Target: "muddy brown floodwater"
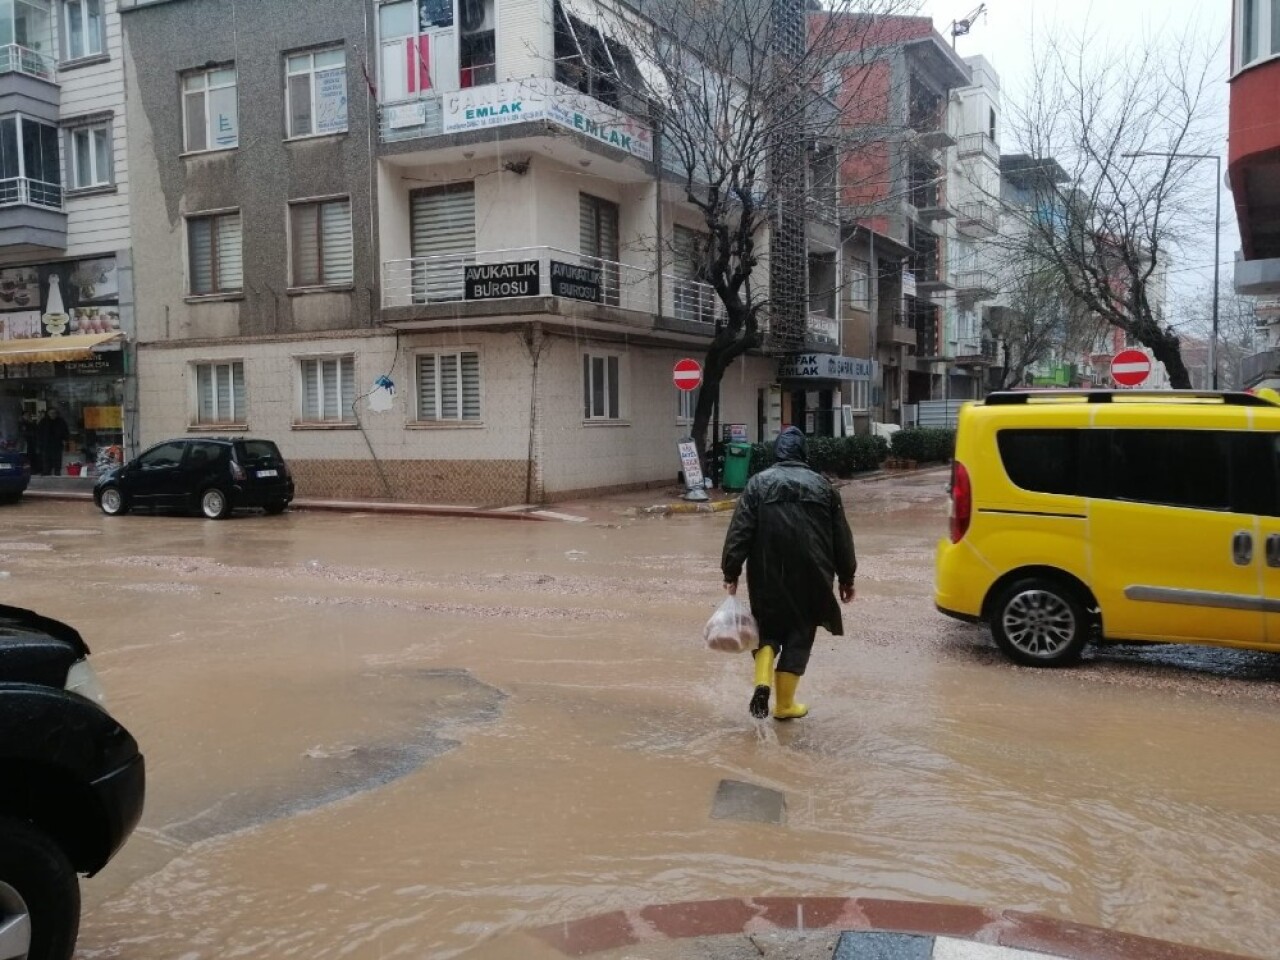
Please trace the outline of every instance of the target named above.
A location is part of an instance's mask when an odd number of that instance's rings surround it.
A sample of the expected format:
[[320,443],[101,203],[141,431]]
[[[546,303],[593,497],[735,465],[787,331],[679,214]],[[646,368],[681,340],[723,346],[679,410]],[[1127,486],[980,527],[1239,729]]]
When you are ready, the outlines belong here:
[[[932,541],[943,526],[942,476],[930,474],[846,489],[862,565],[847,639],[821,638],[802,690],[813,716],[788,727],[748,719],[749,661],[702,650],[700,627],[721,596],[717,561],[726,515],[566,524],[302,514],[213,522],[181,517],[100,518],[88,505],[28,502],[0,513],[0,598],[70,620],[88,637],[114,713],[137,735],[149,759],[149,798],[142,828],[102,876],[86,882],[80,957],[136,960],[451,957],[513,930],[656,901],[776,894],[902,897],[1026,909],[1211,948],[1273,958],[1280,924],[1280,671],[1273,657],[1210,651],[1107,649],[1073,672],[1038,672],[1004,664],[982,632],[942,620],[930,607]],[[784,826],[709,817],[720,780],[737,779],[786,793]]]

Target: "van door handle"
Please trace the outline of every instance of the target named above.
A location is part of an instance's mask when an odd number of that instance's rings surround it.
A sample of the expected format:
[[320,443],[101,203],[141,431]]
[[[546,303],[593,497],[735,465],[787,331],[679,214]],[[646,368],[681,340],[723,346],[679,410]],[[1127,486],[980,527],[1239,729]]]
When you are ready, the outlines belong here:
[[1280,534],[1271,534],[1267,539],[1265,547],[1266,553],[1266,562],[1269,567],[1280,567]]
[[[1253,554],[1253,535],[1246,531],[1240,531],[1234,535],[1232,543],[1232,550],[1234,562],[1238,565],[1245,566],[1252,562]],[[1269,540],[1267,548],[1270,554],[1271,545]],[[1276,547],[1280,551],[1280,543]]]

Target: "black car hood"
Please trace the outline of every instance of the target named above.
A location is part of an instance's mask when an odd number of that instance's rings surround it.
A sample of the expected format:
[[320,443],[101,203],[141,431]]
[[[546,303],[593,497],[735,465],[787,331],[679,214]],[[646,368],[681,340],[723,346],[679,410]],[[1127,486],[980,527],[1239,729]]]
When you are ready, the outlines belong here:
[[21,608],[0,605],[0,683],[33,683],[62,688],[71,665],[89,654],[89,649],[78,632],[66,624]]

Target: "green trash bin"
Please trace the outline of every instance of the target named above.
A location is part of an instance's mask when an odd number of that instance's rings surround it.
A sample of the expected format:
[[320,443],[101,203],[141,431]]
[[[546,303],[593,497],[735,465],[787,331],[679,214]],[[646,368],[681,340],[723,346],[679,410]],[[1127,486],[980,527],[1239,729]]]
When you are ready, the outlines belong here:
[[750,444],[738,442],[732,442],[725,445],[725,456],[722,480],[723,489],[731,491],[740,491],[744,489],[748,480],[751,458],[752,448]]

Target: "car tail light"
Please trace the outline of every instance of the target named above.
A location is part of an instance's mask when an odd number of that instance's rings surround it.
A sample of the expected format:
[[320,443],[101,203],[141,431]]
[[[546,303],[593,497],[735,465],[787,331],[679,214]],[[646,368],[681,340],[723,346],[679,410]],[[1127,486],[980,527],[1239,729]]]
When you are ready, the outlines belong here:
[[959,543],[967,533],[970,525],[972,513],[972,494],[970,478],[967,470],[963,464],[954,460],[952,467],[950,490],[950,538],[952,543]]
[[237,481],[244,481],[246,478],[246,472],[240,464],[233,459],[230,464],[232,478]]
[[286,462],[280,459],[279,464],[279,469],[282,478],[290,478],[291,474]]

